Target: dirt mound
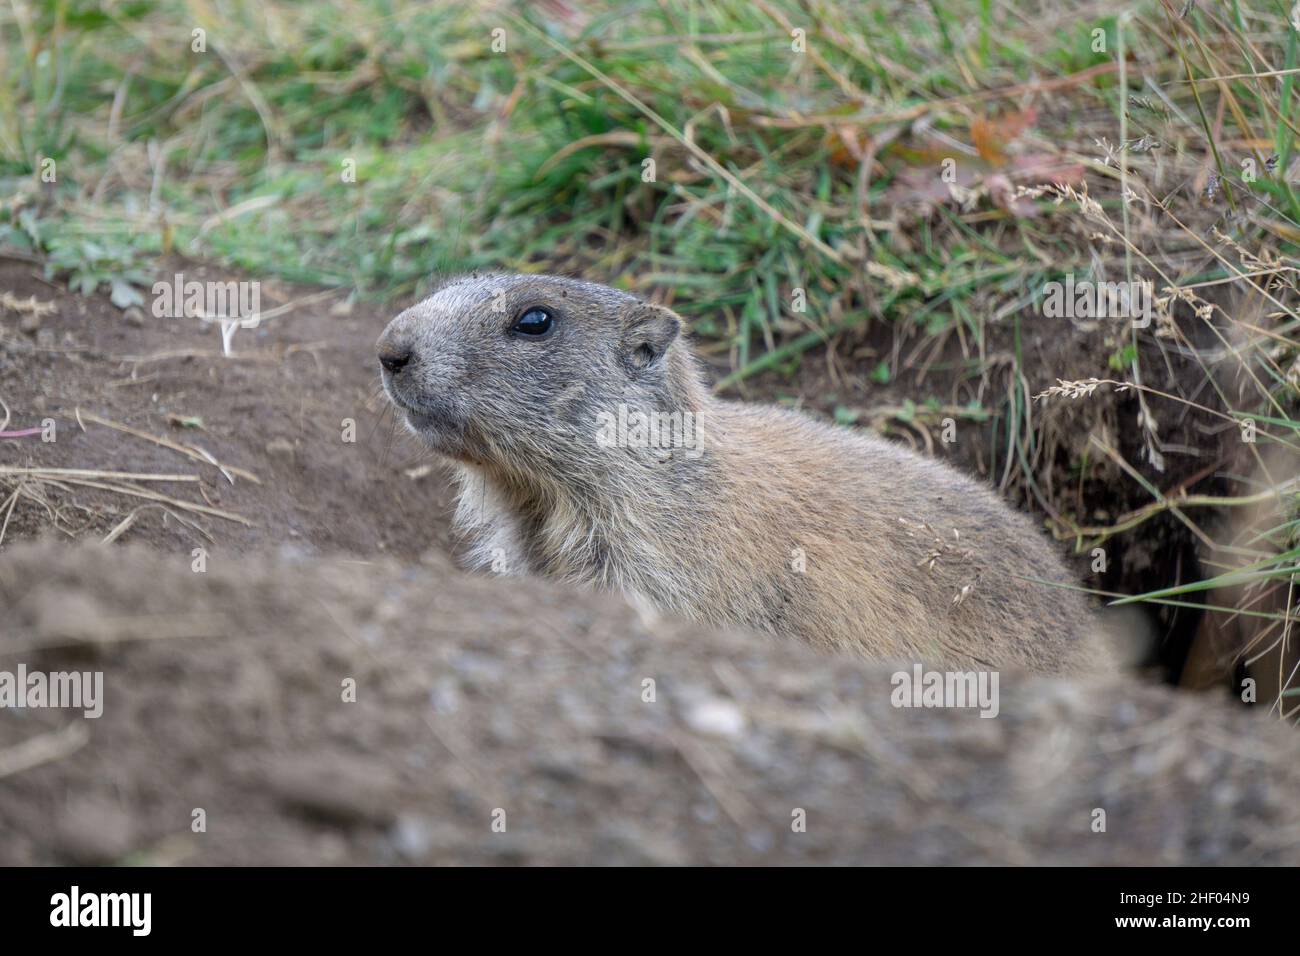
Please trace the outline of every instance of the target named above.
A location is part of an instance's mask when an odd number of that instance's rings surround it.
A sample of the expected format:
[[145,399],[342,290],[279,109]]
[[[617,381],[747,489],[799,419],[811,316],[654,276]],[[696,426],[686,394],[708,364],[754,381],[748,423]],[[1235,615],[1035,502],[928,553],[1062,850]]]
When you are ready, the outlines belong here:
[[[568,593],[547,583],[466,576],[436,557],[418,565],[260,556],[211,561],[205,573],[193,572],[187,558],[143,549],[38,545],[14,547],[0,567],[0,602],[5,608],[0,670],[103,671],[103,714],[98,720],[54,709],[0,711],[0,863],[134,862],[241,863],[1296,863],[1300,853],[1283,835],[1300,823],[1295,737],[1244,711],[1188,695],[1121,681],[1087,684],[1003,673],[998,719],[981,719],[975,710],[894,709],[891,670],[749,635],[708,633],[687,625],[648,625],[618,600]],[[1097,808],[1106,811],[1106,832],[1092,832]]]

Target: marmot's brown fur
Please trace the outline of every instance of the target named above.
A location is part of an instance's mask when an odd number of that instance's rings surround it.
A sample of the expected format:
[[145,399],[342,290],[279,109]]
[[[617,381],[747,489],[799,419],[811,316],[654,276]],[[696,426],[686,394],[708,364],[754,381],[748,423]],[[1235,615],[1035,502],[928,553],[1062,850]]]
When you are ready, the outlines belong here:
[[[823,424],[791,411],[718,400],[711,396],[672,311],[598,285],[552,276],[486,275],[455,279],[392,321],[378,343],[386,390],[416,434],[456,466],[461,492],[456,521],[473,541],[471,562],[480,567],[550,576],[619,591],[641,606],[717,625],[739,625],[879,658],[1064,672],[1105,667],[1087,606],[1044,536],[986,487],[945,465],[872,435]],[[648,421],[661,425],[658,441],[645,441]]]

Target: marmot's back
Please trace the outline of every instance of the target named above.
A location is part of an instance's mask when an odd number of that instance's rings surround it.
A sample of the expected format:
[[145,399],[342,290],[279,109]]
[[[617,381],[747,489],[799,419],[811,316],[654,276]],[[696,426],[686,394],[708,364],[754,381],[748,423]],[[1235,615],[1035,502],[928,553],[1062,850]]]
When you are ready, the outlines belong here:
[[781,409],[715,401],[704,428],[706,445],[719,460],[733,514],[717,516],[717,528],[731,528],[725,553],[733,556],[739,591],[777,592],[783,602],[776,628],[792,631],[815,643],[864,649],[874,656],[958,659],[1056,670],[1089,667],[1092,617],[1051,544],[1027,517],[1010,509],[992,490],[949,467],[880,438],[824,424]]

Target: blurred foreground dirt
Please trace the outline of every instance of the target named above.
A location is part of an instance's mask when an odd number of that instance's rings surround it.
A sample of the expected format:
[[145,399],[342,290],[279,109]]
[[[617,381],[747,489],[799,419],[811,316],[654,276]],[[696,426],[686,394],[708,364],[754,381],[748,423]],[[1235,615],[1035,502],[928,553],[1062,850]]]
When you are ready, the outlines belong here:
[[[417,564],[305,558],[292,551],[211,561],[205,574],[191,571],[189,556],[138,548],[26,544],[9,549],[0,566],[0,670],[103,670],[103,717],[53,710],[0,710],[0,863],[437,864],[946,863],[1300,863],[1300,765],[1294,733],[1220,700],[1126,681],[1082,683],[1003,673],[1000,716],[985,720],[972,711],[894,709],[888,667],[826,657],[798,645],[668,623],[649,626],[620,602],[535,582],[466,576],[436,555]],[[1092,833],[1093,808],[1106,810],[1106,833]],[[195,808],[206,814],[206,832],[192,832]],[[806,833],[791,827],[798,809],[806,812]],[[496,810],[504,811],[505,833],[492,830]],[[355,702],[344,702],[347,679],[355,680]]]

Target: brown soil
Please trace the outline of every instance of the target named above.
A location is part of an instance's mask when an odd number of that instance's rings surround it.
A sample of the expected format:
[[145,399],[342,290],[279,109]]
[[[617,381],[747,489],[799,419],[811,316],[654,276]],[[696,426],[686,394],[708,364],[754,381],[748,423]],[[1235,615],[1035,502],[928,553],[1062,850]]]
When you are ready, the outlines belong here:
[[[1297,862],[1300,851],[1280,838],[1299,822],[1295,737],[1242,708],[1129,681],[1083,684],[1003,674],[1001,716],[985,721],[971,712],[899,710],[889,706],[889,670],[747,635],[712,634],[674,623],[647,624],[614,598],[570,594],[547,583],[464,576],[451,566],[447,482],[392,422],[377,395],[371,345],[392,312],[360,306],[343,315],[335,297],[298,307],[234,337],[235,360],[221,357],[218,331],[182,320],[127,317],[102,299],[73,296],[33,276],[30,266],[0,265],[0,289],[55,304],[50,315],[0,314],[0,396],[10,409],[9,431],[57,422],[57,440],[0,439],[0,466],[197,475],[201,482],[111,482],[168,496],[167,504],[51,477],[0,477],[0,669],[104,671],[104,717],[86,721],[58,710],[0,710],[0,863],[133,862],[283,863],[1076,862],[1080,863]],[[89,414],[203,450],[261,479],[228,481],[216,467],[86,419]],[[316,293],[263,284],[263,308]],[[226,511],[250,524],[186,510],[180,501]],[[93,545],[143,507],[110,547]],[[795,808],[807,810],[807,833],[791,831]],[[1092,833],[1093,809],[1106,810],[1107,832]],[[206,811],[206,833],[191,830],[194,809]],[[506,833],[491,830],[496,808],[506,811]],[[343,441],[344,418],[356,420],[356,442]],[[642,701],[644,680],[655,680],[656,702]],[[346,679],[356,680],[356,702],[343,700]],[[187,278],[204,278],[203,266],[183,265]],[[207,551],[201,574],[192,552]]]
[[[212,540],[149,505],[121,540],[142,541],[164,551],[186,554],[201,545],[214,555],[284,547],[303,552],[391,553],[408,559],[431,547],[447,550],[447,486],[435,475],[412,478],[405,473],[430,462],[396,425],[380,393],[372,345],[392,313],[374,308],[336,309],[345,296],[333,295],[264,320],[259,328],[236,331],[230,359],[222,356],[219,330],[193,320],[134,315],[134,321],[103,298],[75,296],[41,281],[30,266],[0,267],[0,286],[19,298],[55,303],[56,311],[39,317],[39,329],[19,331],[25,317],[9,313],[0,317],[0,395],[11,411],[10,430],[34,428],[50,417],[57,424],[54,443],[36,438],[0,440],[0,465],[199,476],[201,484],[147,482],[150,491],[232,512],[251,525],[170,509],[209,531]],[[44,485],[59,519],[24,497],[15,507],[4,541],[50,533],[54,526],[76,537],[103,536],[145,501],[77,485],[66,493]],[[84,412],[209,452],[222,464],[251,471],[261,484],[235,477],[233,485],[214,467],[85,419]],[[321,293],[262,283],[262,311]],[[177,264],[187,279],[231,279],[197,264]],[[355,420],[355,442],[344,442],[344,419]],[[177,426],[177,420],[200,418],[201,428]]]
[[[48,544],[15,548],[0,567],[0,600],[6,609],[4,666],[105,672],[104,714],[95,721],[53,710],[9,711],[0,720],[0,863],[650,863],[1041,863],[1064,864],[1297,863],[1299,765],[1294,734],[1255,715],[1189,694],[1126,682],[1080,683],[1003,673],[1000,716],[983,720],[974,711],[894,709],[889,669],[751,635],[702,633],[689,625],[647,625],[618,600],[567,593],[547,583],[466,576],[438,558],[422,564],[244,557],[192,572],[185,558],[131,545],[113,550]],[[39,765],[5,775],[20,750]],[[1095,809],[1106,811],[1106,832],[1092,832]],[[194,810],[204,810],[206,830],[193,833]],[[355,703],[343,700],[347,679],[355,679]],[[505,832],[491,829],[497,810],[504,810]],[[654,702],[644,700],[645,680],[654,680]],[[807,831],[792,828],[802,809]]]

